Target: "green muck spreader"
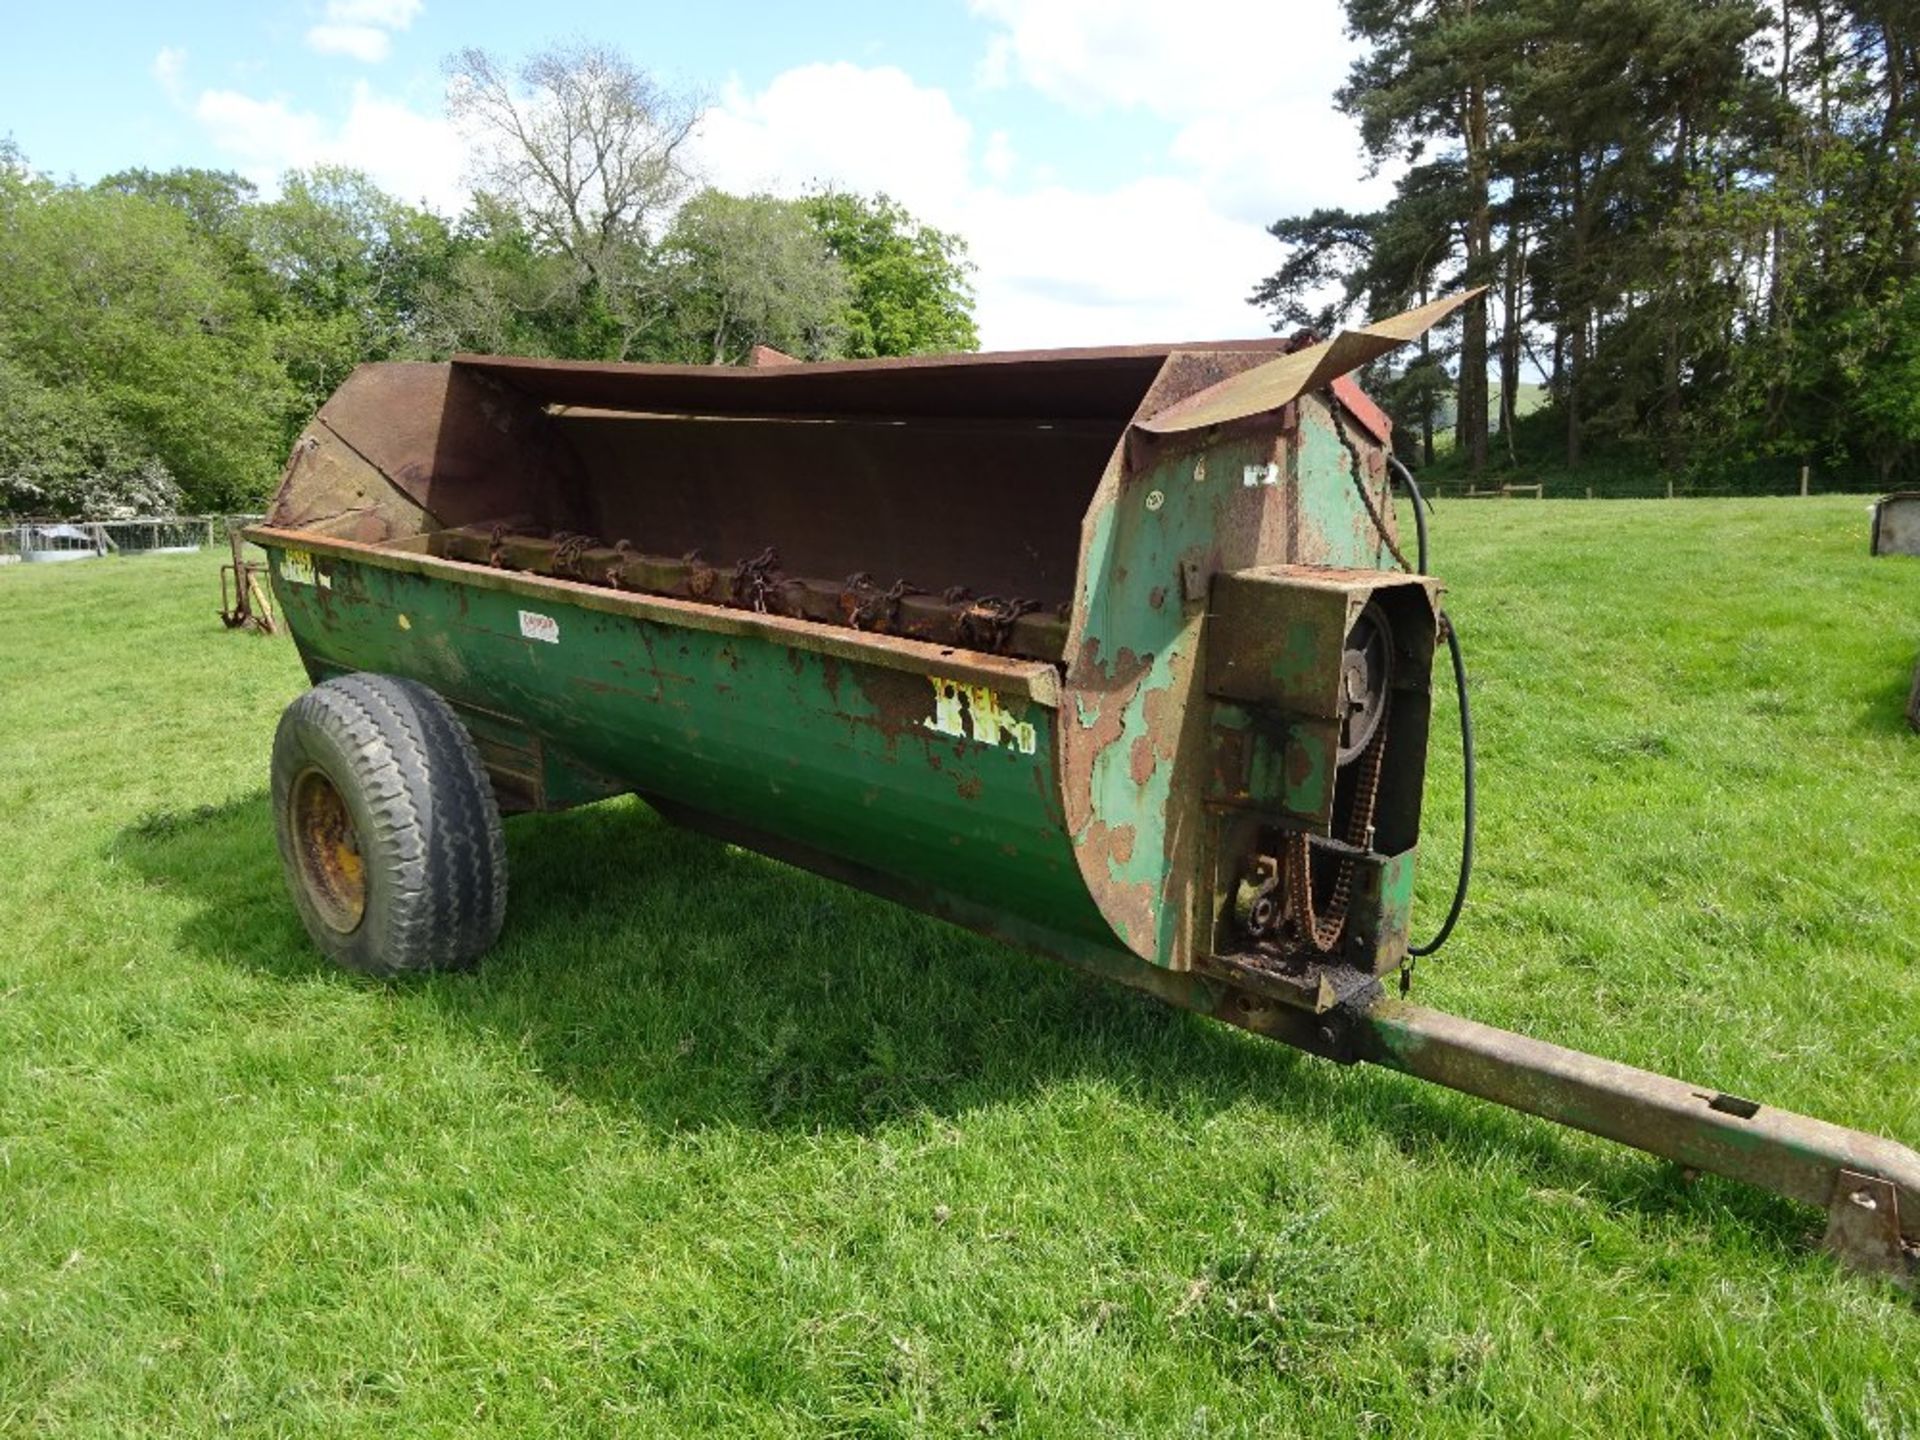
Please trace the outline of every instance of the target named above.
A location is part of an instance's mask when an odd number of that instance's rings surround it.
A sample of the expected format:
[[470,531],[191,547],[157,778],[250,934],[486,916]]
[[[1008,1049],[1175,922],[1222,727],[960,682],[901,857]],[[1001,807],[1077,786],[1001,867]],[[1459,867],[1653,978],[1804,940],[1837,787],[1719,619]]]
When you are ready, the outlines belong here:
[[1339,1062],[1380,1064],[1825,1208],[1828,1249],[1845,1262],[1911,1281],[1920,1247],[1920,1156],[1899,1144],[1420,1008],[1386,992],[1417,952],[1410,926],[1435,660],[1443,645],[1464,700],[1464,671],[1420,542],[1412,559],[1398,531],[1388,424],[1349,373],[1442,320],[1452,299],[1321,343],[1257,342],[975,355],[725,369],[461,357],[448,364],[374,364],[355,371],[298,441],[267,522],[248,536],[270,553],[274,590],[314,686],[284,713],[271,762],[278,837],[295,904],[318,947],[348,967],[385,975],[472,964],[499,934],[507,895],[501,812],[555,810],[635,792],[663,816]]

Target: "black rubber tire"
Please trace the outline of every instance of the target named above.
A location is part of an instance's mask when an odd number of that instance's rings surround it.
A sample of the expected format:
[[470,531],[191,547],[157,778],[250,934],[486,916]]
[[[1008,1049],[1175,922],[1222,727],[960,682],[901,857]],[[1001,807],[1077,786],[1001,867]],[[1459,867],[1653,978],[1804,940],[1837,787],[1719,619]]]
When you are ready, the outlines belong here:
[[[504,922],[508,870],[500,815],[487,773],[469,735],[447,702],[425,685],[391,676],[359,672],[329,680],[301,695],[284,710],[274,740],[271,773],[276,832],[289,890],[313,943],[338,964],[355,971],[387,977],[472,966],[495,941]],[[296,833],[293,798],[296,786],[323,792],[328,785],[343,805],[357,846],[357,917],[316,891]]]

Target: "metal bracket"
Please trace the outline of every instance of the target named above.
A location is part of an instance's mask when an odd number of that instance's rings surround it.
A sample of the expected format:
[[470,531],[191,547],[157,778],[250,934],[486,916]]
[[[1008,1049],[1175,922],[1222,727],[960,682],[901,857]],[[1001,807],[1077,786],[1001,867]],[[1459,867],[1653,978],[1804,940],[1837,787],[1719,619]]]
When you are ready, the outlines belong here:
[[1822,1248],[1840,1264],[1854,1270],[1887,1277],[1909,1291],[1920,1287],[1920,1259],[1902,1238],[1898,1188],[1885,1179],[1843,1169],[1838,1171]]
[[1290,971],[1256,953],[1238,955],[1201,953],[1195,957],[1195,970],[1230,981],[1236,988],[1319,1015],[1378,991],[1377,980],[1371,971],[1351,966],[1332,964],[1309,964]]

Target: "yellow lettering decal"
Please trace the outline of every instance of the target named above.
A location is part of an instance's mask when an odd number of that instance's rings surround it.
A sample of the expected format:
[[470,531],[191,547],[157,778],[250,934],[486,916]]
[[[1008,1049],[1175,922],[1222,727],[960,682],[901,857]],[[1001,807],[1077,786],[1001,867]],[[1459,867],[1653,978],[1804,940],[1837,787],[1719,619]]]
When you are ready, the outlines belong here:
[[963,738],[966,732],[963,721],[963,688],[955,682],[937,677],[930,677],[934,691],[934,714],[922,722],[924,727],[936,733]]
[[930,731],[959,738],[966,738],[971,724],[971,738],[980,743],[997,747],[1006,745],[1027,756],[1036,752],[1037,733],[1032,723],[1018,719],[1002,706],[996,694],[989,687],[962,683],[938,677],[930,677],[934,690],[934,713],[921,724]]

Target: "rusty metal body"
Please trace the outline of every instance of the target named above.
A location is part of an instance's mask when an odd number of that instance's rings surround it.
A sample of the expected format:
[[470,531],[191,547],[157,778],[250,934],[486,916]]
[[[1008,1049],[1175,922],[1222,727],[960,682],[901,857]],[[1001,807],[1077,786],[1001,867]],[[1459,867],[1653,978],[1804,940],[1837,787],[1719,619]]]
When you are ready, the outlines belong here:
[[[1747,1148],[1717,1141],[1726,1112],[1651,1094],[1624,1066],[1523,1092],[1552,1046],[1496,1064],[1502,1034],[1385,1000],[1379,979],[1406,964],[1438,614],[1438,585],[1403,563],[1387,465],[1389,425],[1346,374],[1444,317],[1453,300],[1317,345],[1256,342],[718,370],[461,357],[449,365],[375,365],[356,372],[299,440],[268,522],[249,533],[270,551],[282,615],[314,680],[361,669],[425,682],[452,703],[477,743],[504,809],[559,808],[631,790],[668,816],[1334,1059],[1378,1061],[1808,1198],[1890,1185],[1894,1269],[1920,1234],[1920,1157],[1828,1126],[1845,1144],[1776,1133],[1774,1111],[1744,1117]],[[1789,1185],[1769,1165],[1794,1144],[1809,1155]],[[1634,1124],[1594,1123],[1610,1094]]]

